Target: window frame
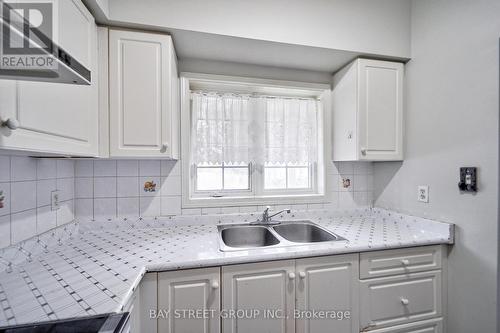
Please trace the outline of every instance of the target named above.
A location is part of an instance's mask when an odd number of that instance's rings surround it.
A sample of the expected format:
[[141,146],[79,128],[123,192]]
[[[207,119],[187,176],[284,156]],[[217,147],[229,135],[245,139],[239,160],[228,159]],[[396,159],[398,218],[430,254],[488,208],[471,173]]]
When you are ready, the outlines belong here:
[[[329,202],[326,193],[326,180],[327,176],[325,160],[331,146],[329,136],[331,126],[330,124],[331,94],[330,85],[324,84],[250,78],[185,72],[181,74],[180,80],[181,92],[181,158],[183,175],[189,175],[182,178],[182,208],[196,208],[234,206],[248,206],[290,204],[304,204],[325,203]],[[293,97],[314,97],[321,98],[323,107],[318,116],[318,135],[318,144],[323,143],[323,149],[318,151],[318,161],[311,166],[310,174],[311,187],[307,189],[264,189],[264,166],[251,164],[249,177],[250,185],[250,190],[228,190],[220,191],[221,196],[214,196],[214,190],[197,191],[195,178],[196,166],[190,164],[191,134],[191,97],[190,93],[192,89],[198,90],[203,89],[222,92],[255,93]]]

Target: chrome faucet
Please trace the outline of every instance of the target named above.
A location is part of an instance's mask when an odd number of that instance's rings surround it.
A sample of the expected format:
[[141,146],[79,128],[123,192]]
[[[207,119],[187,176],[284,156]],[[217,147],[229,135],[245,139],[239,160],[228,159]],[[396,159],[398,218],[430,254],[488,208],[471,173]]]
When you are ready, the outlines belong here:
[[289,214],[291,213],[291,210],[289,209],[285,209],[270,215],[269,214],[270,207],[268,206],[267,206],[262,215],[262,219],[251,223],[252,224],[278,224],[282,222],[278,221],[273,221],[272,219],[273,217],[282,213],[285,212]]

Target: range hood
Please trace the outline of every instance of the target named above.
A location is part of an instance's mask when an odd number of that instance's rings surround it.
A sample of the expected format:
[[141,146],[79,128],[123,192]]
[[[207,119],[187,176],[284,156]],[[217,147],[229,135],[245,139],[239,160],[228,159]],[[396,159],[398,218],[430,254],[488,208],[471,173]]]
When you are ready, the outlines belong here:
[[[18,44],[23,43],[22,45],[30,45],[31,49],[37,49],[36,59],[46,59],[51,66],[33,66],[22,61],[29,60],[30,56],[25,54],[14,56],[6,56],[2,51],[0,62],[0,79],[6,79],[32,81],[38,81],[56,83],[63,83],[81,85],[91,85],[91,72],[62,48],[40,31],[31,31],[31,33],[25,34],[27,23],[25,19],[20,16],[13,18],[0,15],[0,19],[1,23],[0,27],[2,31],[0,43],[0,47],[4,47],[4,41],[8,40],[15,39]],[[7,5],[2,1],[0,1],[0,6],[3,5],[4,11]],[[16,65],[21,63],[21,67]]]

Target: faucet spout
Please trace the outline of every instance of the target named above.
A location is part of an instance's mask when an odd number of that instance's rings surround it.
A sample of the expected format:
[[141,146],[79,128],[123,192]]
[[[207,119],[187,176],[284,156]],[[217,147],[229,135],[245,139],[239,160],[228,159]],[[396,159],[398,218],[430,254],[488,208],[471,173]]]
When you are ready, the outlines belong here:
[[268,220],[273,219],[271,218],[277,215],[281,214],[285,212],[288,214],[292,213],[291,212],[291,210],[289,209],[285,209],[283,210],[282,210],[269,216],[268,218],[270,219]]
[[272,219],[273,217],[283,213],[285,212],[289,214],[291,213],[291,210],[289,209],[285,209],[277,212],[271,215],[269,213],[270,208],[271,207],[267,206],[263,213],[261,221],[257,221],[257,223],[262,224],[278,224],[281,222],[277,221],[273,221]]

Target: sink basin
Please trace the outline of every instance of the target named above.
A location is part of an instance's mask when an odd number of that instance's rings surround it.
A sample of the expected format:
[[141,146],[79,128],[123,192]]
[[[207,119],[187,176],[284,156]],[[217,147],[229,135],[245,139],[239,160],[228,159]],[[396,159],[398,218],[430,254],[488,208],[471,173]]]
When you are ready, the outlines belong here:
[[279,244],[280,242],[269,229],[263,226],[250,226],[247,225],[243,226],[233,226],[223,227],[219,230],[222,241],[227,247],[236,248],[252,248],[270,246]]
[[280,224],[237,224],[219,225],[218,228],[219,243],[221,251],[234,251],[249,250],[267,247],[274,247],[295,246],[309,243],[313,244],[323,242],[346,241],[346,239],[330,232],[310,221],[306,220],[304,221],[284,221],[274,222]]
[[276,233],[285,239],[291,242],[301,243],[305,243],[326,242],[331,241],[346,240],[339,236],[329,232],[318,226],[310,222],[305,221],[303,222],[299,221],[297,222],[286,222],[272,227]]

